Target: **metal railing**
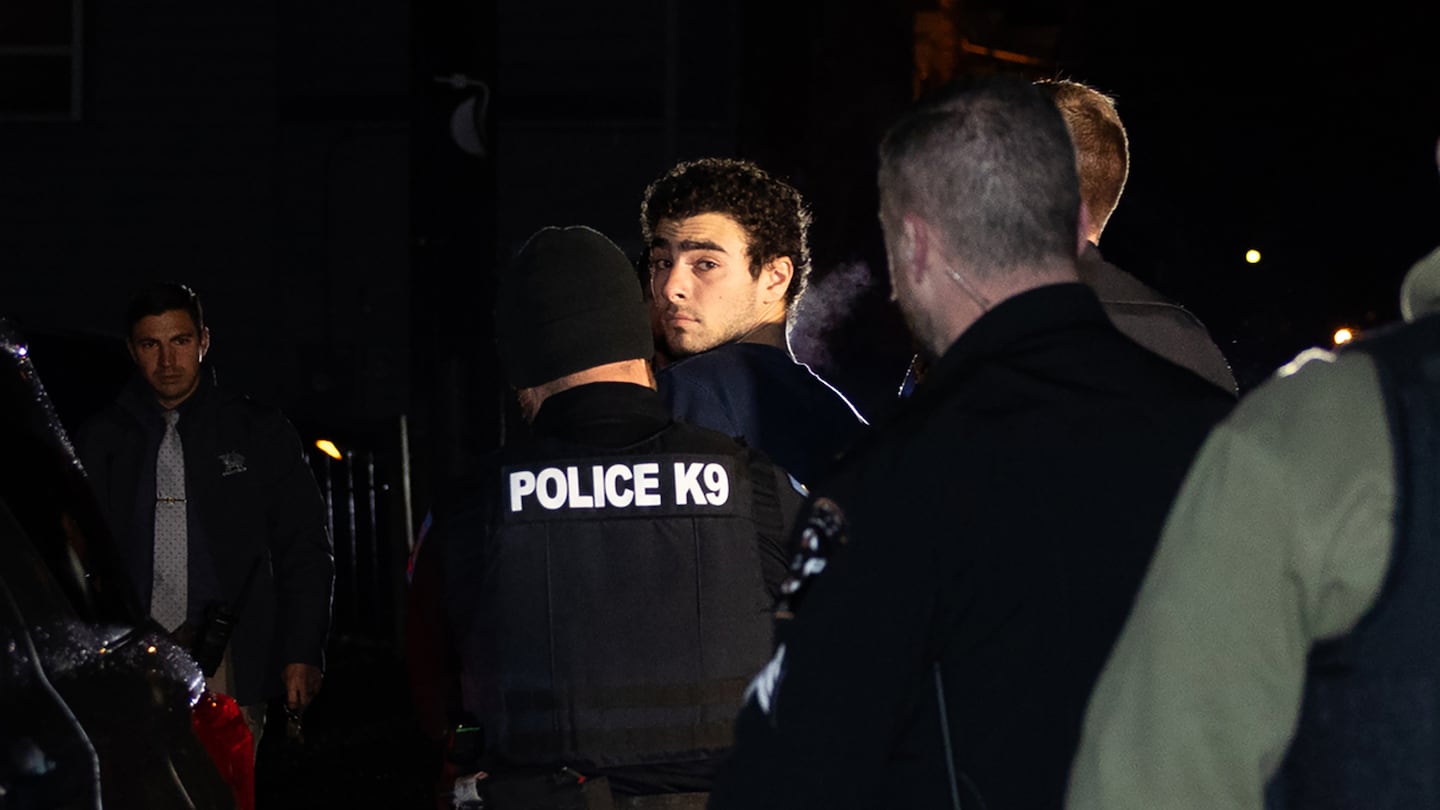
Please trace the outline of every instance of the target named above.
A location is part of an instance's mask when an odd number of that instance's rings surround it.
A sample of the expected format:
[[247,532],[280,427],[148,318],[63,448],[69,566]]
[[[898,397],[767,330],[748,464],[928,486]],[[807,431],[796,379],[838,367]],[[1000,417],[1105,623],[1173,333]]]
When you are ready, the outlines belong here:
[[326,505],[327,521],[333,544],[336,569],[333,634],[351,637],[364,637],[381,643],[398,644],[403,623],[405,568],[414,538],[410,501],[410,477],[407,427],[404,417],[400,417],[397,435],[378,435],[367,441],[353,441],[337,448],[339,459],[312,447],[307,456]]

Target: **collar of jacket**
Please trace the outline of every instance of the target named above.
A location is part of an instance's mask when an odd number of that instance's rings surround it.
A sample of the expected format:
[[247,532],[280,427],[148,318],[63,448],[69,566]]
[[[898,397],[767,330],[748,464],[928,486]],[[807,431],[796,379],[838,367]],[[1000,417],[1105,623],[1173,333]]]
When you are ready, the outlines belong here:
[[546,398],[535,418],[533,428],[536,433],[571,442],[600,446],[622,446],[642,441],[672,423],[670,413],[654,389],[633,383],[597,382],[571,388]]
[[1136,277],[1120,269],[1106,260],[1096,245],[1087,242],[1086,246],[1080,253],[1076,263],[1077,272],[1081,280],[1093,289],[1101,302],[1109,304],[1177,306]]
[[1047,285],[1023,292],[1001,302],[984,314],[962,333],[930,370],[918,390],[937,387],[984,360],[1012,351],[1019,345],[1053,332],[1075,328],[1096,326],[1113,330],[1094,292],[1082,282],[1067,282]]

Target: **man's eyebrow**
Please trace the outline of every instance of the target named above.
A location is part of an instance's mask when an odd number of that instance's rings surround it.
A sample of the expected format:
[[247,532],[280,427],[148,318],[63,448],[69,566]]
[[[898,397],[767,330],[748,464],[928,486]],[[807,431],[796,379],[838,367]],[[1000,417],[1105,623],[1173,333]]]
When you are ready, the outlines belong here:
[[682,240],[678,246],[680,251],[705,250],[713,251],[723,253],[728,253],[725,249],[717,243],[709,240]]
[[[707,250],[722,253],[729,253],[719,244],[709,240],[682,240],[675,245],[675,249],[681,252],[700,250]],[[669,241],[659,237],[655,237],[649,246],[653,249],[670,247]]]

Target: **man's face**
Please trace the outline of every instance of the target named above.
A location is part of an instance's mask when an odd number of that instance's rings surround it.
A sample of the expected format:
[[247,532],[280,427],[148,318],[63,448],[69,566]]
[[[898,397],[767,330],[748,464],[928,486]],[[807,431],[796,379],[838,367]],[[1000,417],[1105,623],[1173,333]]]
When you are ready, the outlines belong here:
[[153,390],[160,405],[167,409],[176,407],[191,395],[198,386],[200,378],[200,365],[209,344],[208,330],[198,331],[188,312],[177,309],[142,318],[134,325],[128,344],[130,353],[139,371]]
[[724,214],[706,213],[682,219],[661,219],[657,224],[650,248],[651,287],[666,342],[672,354],[685,357],[745,338],[761,324],[767,313],[762,282],[751,275],[747,235],[737,222]]

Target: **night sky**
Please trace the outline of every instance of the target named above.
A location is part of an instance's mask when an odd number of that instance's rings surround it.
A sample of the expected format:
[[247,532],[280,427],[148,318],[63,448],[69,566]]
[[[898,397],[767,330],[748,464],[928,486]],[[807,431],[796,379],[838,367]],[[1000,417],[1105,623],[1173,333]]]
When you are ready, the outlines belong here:
[[[1398,317],[1396,294],[1405,269],[1440,242],[1440,183],[1435,164],[1435,145],[1440,133],[1440,57],[1434,43],[1440,16],[1434,3],[1357,5],[1350,10],[1283,17],[1259,8],[1210,4],[1159,11],[1095,3],[1075,26],[1061,71],[1112,92],[1131,135],[1132,170],[1124,198],[1101,242],[1106,256],[1180,300],[1202,317],[1235,363],[1243,385],[1252,384],[1301,347],[1327,341],[1336,326],[1371,327]],[[1263,252],[1260,265],[1245,264],[1243,253],[1252,247]]]
[[[1364,330],[1398,319],[1397,291],[1405,270],[1440,242],[1440,181],[1434,152],[1440,128],[1440,7],[1433,3],[1369,3],[1336,13],[1313,10],[1287,15],[1258,4],[1216,3],[1176,6],[1135,2],[1035,2],[961,3],[961,19],[992,19],[1013,30],[1054,28],[1059,34],[1049,53],[1056,74],[1095,85],[1114,96],[1130,135],[1131,173],[1123,198],[1100,243],[1107,258],[1197,313],[1228,356],[1245,391],[1305,347],[1323,345],[1341,325]],[[820,25],[806,58],[823,66],[812,71],[810,118],[831,124],[809,127],[805,142],[782,150],[779,131],[744,154],[791,176],[814,203],[817,286],[833,273],[839,289],[855,282],[857,261],[868,265],[872,282],[884,285],[883,257],[873,213],[873,148],[894,110],[879,75],[893,68],[883,42],[883,17],[864,2],[843,3],[856,21],[849,36]],[[851,314],[828,317],[845,323],[814,350],[820,366],[871,407],[881,407],[905,365],[896,356],[896,320],[876,292]],[[1245,263],[1250,248],[1261,251],[1260,264]]]

